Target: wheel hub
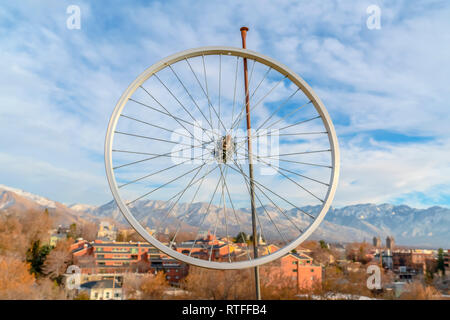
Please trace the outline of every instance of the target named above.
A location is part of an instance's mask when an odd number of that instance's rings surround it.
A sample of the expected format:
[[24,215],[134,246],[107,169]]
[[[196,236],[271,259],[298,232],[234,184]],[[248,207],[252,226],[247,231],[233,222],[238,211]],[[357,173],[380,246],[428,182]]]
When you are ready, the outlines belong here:
[[220,137],[216,142],[215,144],[215,148],[213,152],[217,162],[220,163],[226,163],[230,160],[231,160],[233,156],[236,152],[236,144],[235,139],[231,137],[232,136],[228,134],[228,135]]

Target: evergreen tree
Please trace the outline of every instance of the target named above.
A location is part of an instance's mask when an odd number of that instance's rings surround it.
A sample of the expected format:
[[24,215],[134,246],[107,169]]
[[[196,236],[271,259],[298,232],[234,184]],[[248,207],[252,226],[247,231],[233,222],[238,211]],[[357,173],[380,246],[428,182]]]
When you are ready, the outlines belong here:
[[444,274],[445,276],[445,270],[444,257],[444,253],[442,248],[439,248],[438,252],[437,269],[437,270],[441,270],[443,276]]
[[247,236],[245,232],[239,232],[237,236],[236,237],[236,241],[234,242],[239,243],[244,243],[246,242],[248,237]]
[[52,249],[50,245],[47,244],[42,246],[40,244],[40,240],[35,240],[30,247],[27,252],[27,257],[26,261],[31,264],[30,265],[30,273],[34,274],[38,276],[42,275],[42,268],[46,258]]

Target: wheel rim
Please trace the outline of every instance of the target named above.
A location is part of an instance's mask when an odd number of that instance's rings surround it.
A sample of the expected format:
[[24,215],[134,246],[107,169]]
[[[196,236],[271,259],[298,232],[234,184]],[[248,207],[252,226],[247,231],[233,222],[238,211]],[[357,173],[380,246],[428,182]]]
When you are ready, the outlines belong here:
[[[333,125],[327,111],[320,100],[305,81],[285,66],[270,58],[249,50],[227,47],[205,47],[184,51],[165,58],[147,69],[127,88],[117,103],[110,120],[108,127],[105,144],[105,163],[108,182],[115,200],[120,210],[127,220],[144,239],[166,254],[174,258],[190,264],[206,268],[221,269],[238,269],[251,267],[263,264],[279,258],[295,248],[310,236],[313,231],[319,226],[329,208],[336,189],[339,172],[339,153],[337,139]],[[202,59],[207,56],[231,57],[242,58],[246,58],[260,64],[264,65],[277,72],[289,80],[307,97],[319,116],[325,129],[329,145],[330,161],[330,172],[328,185],[319,214],[314,215],[314,219],[300,235],[276,251],[257,258],[241,261],[225,261],[221,262],[211,261],[211,254],[208,261],[183,254],[174,250],[151,235],[136,218],[132,213],[120,194],[115,172],[113,164],[113,147],[115,134],[117,134],[116,127],[120,118],[124,116],[122,112],[127,104],[138,89],[149,79],[162,70],[170,67],[181,61],[202,57]],[[278,169],[278,173],[285,176],[286,182],[289,178],[290,172]],[[216,119],[218,127],[220,127],[220,116]],[[205,69],[205,83],[207,88],[206,71]],[[222,193],[228,188],[222,186]],[[204,120],[208,119],[209,115],[205,114]],[[221,176],[225,177],[221,166]],[[260,194],[264,190],[261,185]],[[236,170],[241,171],[237,164]],[[267,121],[269,125],[275,122]],[[264,161],[262,157],[256,160]],[[266,158],[266,164],[271,162]],[[282,158],[289,161],[290,158]],[[260,227],[261,233],[264,228]],[[236,123],[232,121],[231,126]],[[276,169],[272,164],[272,169]],[[226,215],[224,210],[225,220]]]

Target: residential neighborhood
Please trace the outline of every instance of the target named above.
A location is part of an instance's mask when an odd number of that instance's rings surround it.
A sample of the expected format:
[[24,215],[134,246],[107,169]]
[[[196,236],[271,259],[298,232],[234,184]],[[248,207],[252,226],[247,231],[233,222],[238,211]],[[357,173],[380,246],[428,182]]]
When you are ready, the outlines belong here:
[[[330,270],[341,270],[341,281],[348,281],[353,275],[366,274],[367,265],[378,265],[388,281],[383,281],[383,286],[380,291],[399,297],[405,289],[405,285],[417,282],[429,282],[430,278],[443,277],[438,286],[443,297],[448,296],[449,290],[449,281],[444,275],[450,274],[449,263],[449,250],[437,250],[396,247],[393,237],[387,237],[384,246],[379,238],[374,238],[373,244],[365,243],[351,243],[347,244],[318,242],[312,241],[308,242],[277,260],[261,267],[262,276],[265,285],[276,291],[286,287],[293,288],[293,292],[303,293],[297,297],[305,296],[305,292],[313,294],[331,278]],[[78,290],[67,290],[67,294],[73,297],[84,293],[90,299],[101,300],[116,299],[127,299],[126,282],[130,275],[137,278],[162,276],[166,282],[165,295],[186,294],[184,283],[193,267],[170,257],[144,241],[118,241],[105,238],[105,230],[110,234],[131,233],[130,229],[118,231],[113,225],[103,221],[99,226],[96,240],[88,241],[78,237],[70,246],[71,262],[79,268],[80,281]],[[236,239],[217,238],[210,233],[206,233],[202,238],[171,244],[177,252],[202,259],[208,259],[210,252],[212,261],[226,261],[231,256],[236,257],[248,255],[249,246],[244,242],[236,242]],[[259,249],[261,254],[273,253],[279,249],[275,244],[262,244]],[[71,228],[59,228],[57,232],[50,237],[52,243],[64,238],[60,235]],[[444,270],[437,269],[440,254],[442,254]],[[65,273],[66,281],[74,274]]]

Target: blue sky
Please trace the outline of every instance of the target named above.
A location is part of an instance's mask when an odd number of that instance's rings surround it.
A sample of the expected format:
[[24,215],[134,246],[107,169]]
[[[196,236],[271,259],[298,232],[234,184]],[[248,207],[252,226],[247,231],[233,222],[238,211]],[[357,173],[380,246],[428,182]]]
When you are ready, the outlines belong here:
[[[417,207],[450,206],[450,129],[449,123],[450,79],[450,3],[446,1],[372,1],[363,1],[161,1],[17,1],[0,3],[0,176],[0,184],[16,187],[66,203],[102,204],[112,199],[106,180],[103,162],[103,144],[108,121],[115,104],[123,91],[144,69],[168,55],[188,48],[212,45],[240,46],[239,26],[249,26],[248,48],[265,54],[287,65],[305,79],[322,99],[335,124],[341,149],[341,178],[333,205],[340,206],[358,203],[402,203]],[[81,9],[81,30],[66,29],[66,7],[77,4]],[[366,7],[376,3],[381,9],[381,30],[368,30]]]

